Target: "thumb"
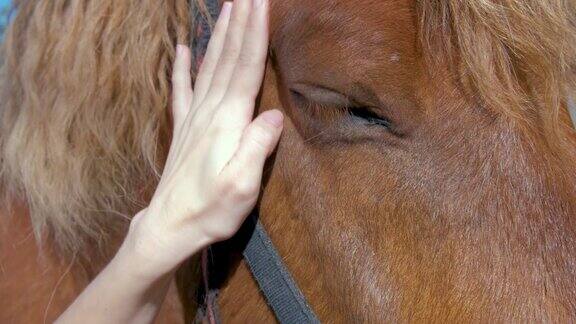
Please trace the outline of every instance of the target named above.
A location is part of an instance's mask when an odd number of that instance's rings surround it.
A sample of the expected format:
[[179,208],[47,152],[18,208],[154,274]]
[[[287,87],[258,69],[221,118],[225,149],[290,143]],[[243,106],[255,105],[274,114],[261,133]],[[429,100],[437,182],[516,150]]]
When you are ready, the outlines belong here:
[[248,125],[244,131],[237,150],[233,157],[223,171],[234,178],[240,177],[249,182],[260,183],[265,162],[268,156],[272,153],[278,142],[282,131],[283,123],[283,115],[278,109],[274,109],[262,113]]

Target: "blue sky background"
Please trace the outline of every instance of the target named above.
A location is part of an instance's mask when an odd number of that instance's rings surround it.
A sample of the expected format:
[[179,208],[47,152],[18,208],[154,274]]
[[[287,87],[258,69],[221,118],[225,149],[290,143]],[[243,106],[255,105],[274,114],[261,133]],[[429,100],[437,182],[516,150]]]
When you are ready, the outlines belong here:
[[2,34],[4,30],[5,25],[7,24],[6,17],[4,9],[8,7],[10,5],[11,1],[9,0],[0,0],[0,41],[2,38]]

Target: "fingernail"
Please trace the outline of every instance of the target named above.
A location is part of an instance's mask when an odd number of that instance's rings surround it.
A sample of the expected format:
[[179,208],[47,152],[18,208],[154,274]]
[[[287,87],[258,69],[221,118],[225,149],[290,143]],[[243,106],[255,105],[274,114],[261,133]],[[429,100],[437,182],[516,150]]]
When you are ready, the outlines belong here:
[[262,117],[265,121],[276,127],[278,127],[282,126],[284,117],[282,113],[278,110],[274,109],[274,110],[267,111]]
[[231,10],[232,6],[232,2],[228,1],[227,1],[223,4],[220,15],[224,14],[228,14]]
[[256,8],[262,5],[263,4],[265,0],[253,0],[253,7]]

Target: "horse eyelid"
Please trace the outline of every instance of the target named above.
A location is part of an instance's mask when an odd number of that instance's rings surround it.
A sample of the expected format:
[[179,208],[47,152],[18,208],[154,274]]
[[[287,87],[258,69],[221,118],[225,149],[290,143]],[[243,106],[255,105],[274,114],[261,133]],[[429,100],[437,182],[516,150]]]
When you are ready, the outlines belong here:
[[376,108],[361,104],[357,100],[335,90],[320,86],[300,85],[289,89],[297,105],[315,104],[322,107],[337,107],[344,113],[357,118],[363,121],[363,126],[377,126],[384,127],[395,134],[391,120],[375,112]]

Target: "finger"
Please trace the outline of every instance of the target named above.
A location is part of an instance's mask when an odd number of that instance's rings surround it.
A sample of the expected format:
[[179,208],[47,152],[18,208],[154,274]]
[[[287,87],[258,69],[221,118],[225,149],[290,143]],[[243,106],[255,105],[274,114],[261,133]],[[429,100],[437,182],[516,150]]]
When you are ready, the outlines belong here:
[[[222,52],[216,65],[205,101],[214,104],[219,103],[227,88],[242,47],[243,38],[246,26],[251,9],[251,0],[236,0],[233,6],[229,23],[223,47]],[[213,106],[209,104],[206,106],[210,107]]]
[[246,128],[236,152],[226,167],[222,170],[221,174],[226,178],[234,178],[240,176],[247,182],[247,187],[259,186],[262,176],[264,164],[268,156],[272,153],[278,142],[282,131],[283,117],[282,113],[278,110],[270,110],[261,114],[251,123]]
[[192,99],[191,77],[190,73],[191,63],[191,51],[187,46],[178,44],[176,48],[176,55],[172,75],[173,97],[172,110],[173,108],[174,130],[179,129],[189,111]]
[[268,52],[268,0],[260,0],[257,5],[253,8],[251,16],[246,28],[242,49],[232,75],[228,89],[223,100],[222,108],[231,108],[222,113],[228,115],[233,114],[232,118],[226,120],[232,120],[242,128],[249,124],[252,119],[255,102],[261,86]]
[[225,2],[222,7],[218,20],[216,24],[207,48],[205,56],[201,65],[199,71],[195,84],[195,102],[199,104],[199,103],[203,102],[212,80],[213,74],[222,52],[224,44],[226,33],[229,23],[231,10],[233,5],[232,2]]

